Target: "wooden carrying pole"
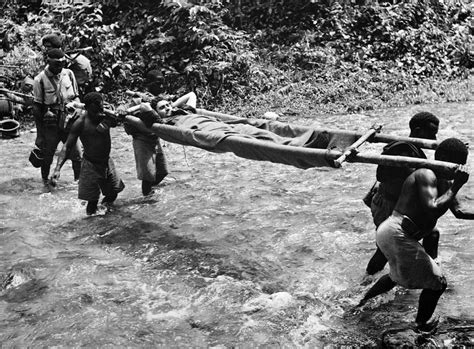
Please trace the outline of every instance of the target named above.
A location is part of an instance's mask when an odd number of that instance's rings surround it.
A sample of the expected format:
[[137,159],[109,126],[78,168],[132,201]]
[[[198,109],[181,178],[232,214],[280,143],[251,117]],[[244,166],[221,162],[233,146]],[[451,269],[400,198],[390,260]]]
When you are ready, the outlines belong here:
[[359,153],[347,158],[347,162],[354,163],[367,163],[390,166],[414,168],[426,168],[448,176],[452,176],[459,165],[454,163],[441,161],[424,159],[401,156],[395,156],[371,154],[367,154]]
[[355,153],[359,147],[367,141],[374,135],[380,131],[382,127],[381,125],[374,125],[367,133],[362,136],[354,143],[350,146],[344,150],[343,154],[335,160],[334,159],[334,164],[336,168],[337,168],[341,167],[343,162],[347,160],[347,158]]
[[[73,102],[73,107],[79,109],[85,109],[85,104],[81,102]],[[104,108],[104,110],[103,110],[105,114],[108,114],[113,117],[117,116],[115,111]]]

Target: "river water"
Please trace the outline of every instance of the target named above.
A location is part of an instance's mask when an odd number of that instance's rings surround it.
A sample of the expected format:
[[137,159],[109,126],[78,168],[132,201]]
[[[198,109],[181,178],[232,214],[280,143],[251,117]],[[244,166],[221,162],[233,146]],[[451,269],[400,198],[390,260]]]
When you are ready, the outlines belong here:
[[[340,170],[322,168],[303,170],[283,165],[240,159],[231,154],[215,154],[194,148],[165,143],[171,174],[152,197],[142,198],[136,176],[130,137],[119,127],[113,130],[113,157],[126,186],[112,211],[102,216],[86,217],[84,204],[77,198],[77,188],[69,161],[64,167],[59,187],[52,193],[42,193],[39,170],[32,167],[27,160],[35,135],[26,131],[17,139],[0,141],[0,224],[2,288],[0,295],[0,341],[3,347],[151,347],[295,347],[376,346],[382,332],[388,328],[411,324],[415,317],[419,291],[398,288],[372,301],[360,312],[350,312],[369,286],[361,286],[366,264],[374,250],[374,230],[369,210],[360,200],[374,181],[375,166],[368,164],[347,164]],[[473,323],[474,289],[472,255],[474,224],[470,221],[456,220],[449,211],[438,223],[441,232],[440,259],[450,285],[437,307],[443,318],[456,318]],[[474,102],[459,104],[425,105],[371,112],[365,115],[330,115],[311,120],[302,117],[287,121],[364,131],[374,123],[383,123],[385,133],[407,135],[409,117],[419,110],[433,111],[441,120],[439,139],[455,136],[474,144],[472,117]],[[459,192],[473,210],[473,179]],[[379,152],[382,146],[370,144],[364,150]]]

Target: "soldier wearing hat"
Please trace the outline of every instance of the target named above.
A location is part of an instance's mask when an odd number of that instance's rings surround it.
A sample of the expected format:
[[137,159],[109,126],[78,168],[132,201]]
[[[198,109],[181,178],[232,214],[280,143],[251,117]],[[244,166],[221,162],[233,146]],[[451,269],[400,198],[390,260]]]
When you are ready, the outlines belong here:
[[[69,56],[66,52],[65,55],[67,62],[66,66],[73,71],[75,76],[81,98],[85,94],[86,90],[87,90],[92,77],[92,69],[90,60],[79,52]],[[55,33],[46,35],[42,39],[42,44],[46,52],[51,49],[56,48],[63,49],[63,41],[60,34],[53,34]]]
[[[66,61],[65,55],[61,49],[53,48],[48,51],[47,56],[47,65],[44,70],[37,75],[34,79],[33,88],[34,101],[33,108],[33,113],[37,129],[37,135],[35,146],[40,149],[43,155],[43,161],[41,167],[41,176],[46,189],[49,189],[48,180],[52,161],[59,142],[65,142],[68,135],[68,128],[71,123],[71,113],[67,111],[70,110],[73,102],[79,102],[79,94],[76,80],[72,71],[68,69],[64,68]],[[74,177],[77,181],[80,173],[81,159],[79,145],[75,144],[70,156],[74,173]]]

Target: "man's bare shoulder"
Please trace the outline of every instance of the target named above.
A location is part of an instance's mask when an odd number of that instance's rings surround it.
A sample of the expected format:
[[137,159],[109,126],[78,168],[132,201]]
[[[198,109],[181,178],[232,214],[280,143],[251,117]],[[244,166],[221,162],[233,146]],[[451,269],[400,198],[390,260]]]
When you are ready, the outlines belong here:
[[75,118],[75,122],[77,122],[84,123],[86,119],[87,115],[87,111],[83,110],[78,110],[74,113],[76,114]]
[[410,177],[412,177],[418,182],[431,182],[436,181],[436,176],[434,172],[430,169],[425,168],[421,168],[416,170],[412,173]]
[[76,111],[75,120],[71,128],[71,133],[75,133],[77,134],[81,133],[84,127],[85,122],[86,118],[86,112],[84,111]]

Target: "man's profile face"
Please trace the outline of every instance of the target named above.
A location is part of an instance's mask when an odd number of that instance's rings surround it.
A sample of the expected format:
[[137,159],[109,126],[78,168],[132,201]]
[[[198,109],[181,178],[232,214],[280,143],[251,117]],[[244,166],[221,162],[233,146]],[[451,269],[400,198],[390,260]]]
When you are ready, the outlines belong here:
[[87,113],[88,111],[89,116],[98,116],[98,115],[103,113],[104,107],[103,100],[99,101],[97,101],[90,104],[86,107]]
[[436,140],[437,138],[438,129],[438,125],[435,124],[430,122],[422,126],[417,128],[415,136],[416,138],[420,138],[432,140]]
[[102,100],[101,101],[94,103],[91,105],[92,111],[96,114],[98,114],[103,113],[104,109],[104,104]]

